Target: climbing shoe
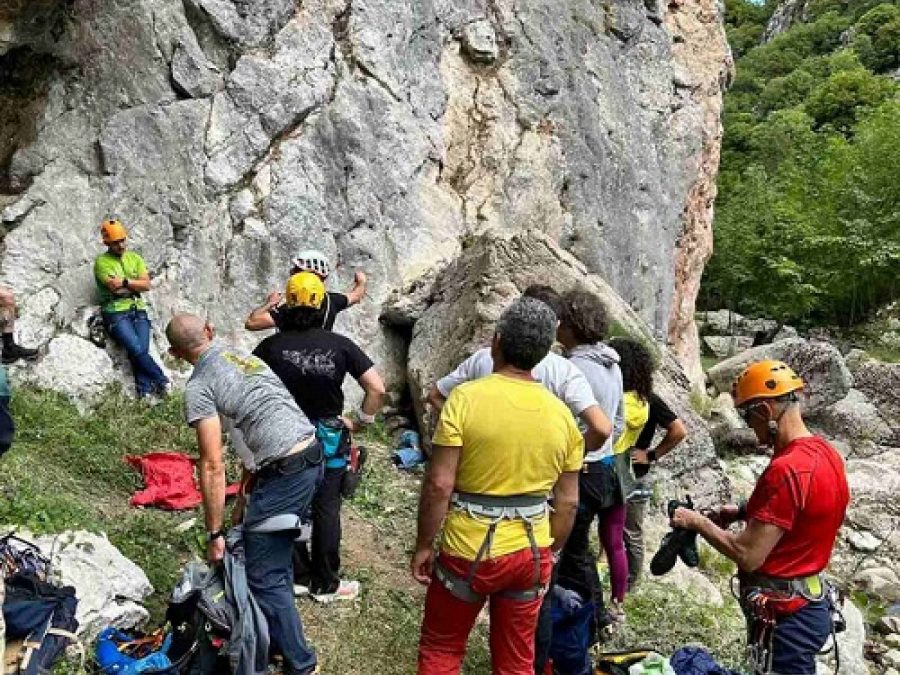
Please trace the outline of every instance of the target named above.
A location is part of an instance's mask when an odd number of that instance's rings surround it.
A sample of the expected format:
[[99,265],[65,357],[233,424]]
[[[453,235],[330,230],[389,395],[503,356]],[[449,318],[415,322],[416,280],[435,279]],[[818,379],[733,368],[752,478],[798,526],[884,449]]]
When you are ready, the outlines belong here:
[[[699,563],[699,556],[696,544],[696,532],[679,528],[673,528],[664,537],[657,552],[651,561],[650,570],[656,577],[668,573],[674,566],[679,556],[687,567],[697,567]],[[668,505],[668,514],[671,519],[676,509],[681,508],[693,509],[693,503],[688,495],[685,501],[671,500]]]
[[33,360],[37,358],[38,354],[38,349],[27,348],[14,343],[3,347],[2,352],[2,363],[6,364],[10,364],[20,359]]

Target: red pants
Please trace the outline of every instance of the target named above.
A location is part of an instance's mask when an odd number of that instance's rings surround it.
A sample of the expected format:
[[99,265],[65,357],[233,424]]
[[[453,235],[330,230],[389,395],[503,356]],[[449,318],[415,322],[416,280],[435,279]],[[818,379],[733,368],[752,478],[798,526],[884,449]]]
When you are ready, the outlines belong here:
[[[525,601],[503,597],[502,591],[528,589],[534,586],[534,565],[531,549],[526,549],[509,555],[481,561],[472,582],[474,592],[487,596],[490,615],[490,646],[493,675],[534,675],[534,639],[541,598]],[[458,675],[465,654],[467,638],[485,601],[469,603],[456,598],[436,579],[428,586],[419,648],[418,675]],[[467,576],[471,565],[470,561],[440,553],[444,567],[463,577]],[[541,549],[540,582],[546,587],[550,579],[552,564],[549,549]]]

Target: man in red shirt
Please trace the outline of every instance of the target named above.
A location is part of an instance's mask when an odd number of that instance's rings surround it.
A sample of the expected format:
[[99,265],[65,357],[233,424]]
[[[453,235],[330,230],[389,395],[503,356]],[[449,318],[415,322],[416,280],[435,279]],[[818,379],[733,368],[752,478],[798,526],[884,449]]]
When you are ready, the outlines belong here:
[[[823,439],[810,433],[802,419],[798,395],[804,384],[789,366],[779,361],[763,361],[751,365],[737,378],[733,393],[735,404],[762,444],[774,447],[774,455],[746,504],[723,506],[708,516],[686,509],[675,510],[671,525],[697,531],[719,552],[737,562],[742,607],[747,618],[750,656],[756,673],[771,675],[815,675],[815,658],[833,630],[831,601],[820,573],[826,568],[850,498],[842,457]],[[740,520],[746,521],[746,527],[738,533],[727,529],[729,525]]]

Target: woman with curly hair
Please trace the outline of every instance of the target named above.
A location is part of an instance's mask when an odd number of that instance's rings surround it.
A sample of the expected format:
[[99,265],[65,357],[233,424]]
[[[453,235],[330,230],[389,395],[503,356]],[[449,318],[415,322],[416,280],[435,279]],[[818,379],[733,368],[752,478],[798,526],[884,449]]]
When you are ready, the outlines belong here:
[[655,364],[653,356],[647,348],[639,342],[628,338],[615,338],[608,343],[619,355],[623,382],[624,399],[624,427],[614,442],[614,454],[625,454],[634,446],[648,419],[649,411],[649,403],[652,393]]

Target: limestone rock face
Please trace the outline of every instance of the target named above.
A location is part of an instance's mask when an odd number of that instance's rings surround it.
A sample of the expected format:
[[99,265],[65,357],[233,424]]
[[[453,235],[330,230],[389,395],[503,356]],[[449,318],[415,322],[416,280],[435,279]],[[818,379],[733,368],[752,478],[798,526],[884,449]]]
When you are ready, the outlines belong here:
[[320,247],[334,262],[331,288],[348,287],[355,269],[366,269],[371,281],[368,298],[338,321],[402,387],[404,340],[376,323],[381,302],[393,291],[457,255],[465,237],[490,229],[513,233],[539,227],[616,290],[660,338],[693,344],[676,352],[689,361],[697,352],[692,326],[693,301],[711,239],[710,228],[720,134],[719,109],[731,62],[716,0],[685,0],[671,3],[514,0],[352,0],[123,0],[111,4],[37,0],[0,11],[0,58],[5,72],[21,73],[0,96],[0,217],[7,232],[0,257],[0,282],[11,286],[22,301],[43,293],[39,311],[52,301],[52,328],[28,333],[44,346],[96,301],[90,263],[102,249],[96,232],[103,217],[118,216],[130,228],[130,244],[143,255],[156,278],[149,298],[156,312],[156,336],[173,311],[192,309],[207,316],[226,339],[249,347],[259,338],[242,331],[243,319],[269,290],[283,286],[292,254],[300,247]]
[[712,502],[725,496],[728,485],[717,459],[707,426],[690,404],[690,382],[672,354],[652,342],[652,330],[600,277],[590,274],[579,261],[559,248],[549,236],[538,231],[512,235],[485,234],[469,240],[459,257],[438,275],[423,277],[387,300],[382,320],[394,326],[412,328],[407,375],[413,399],[424,426],[428,427],[424,399],[429,387],[475,350],[489,343],[495,323],[504,309],[530,284],[550,284],[562,292],[578,286],[600,297],[608,309],[614,331],[642,341],[656,354],[660,364],[655,381],[655,389],[672,407],[688,428],[688,438],[654,468],[658,478],[672,480],[667,497],[675,496],[674,490],[685,490],[701,503]]

